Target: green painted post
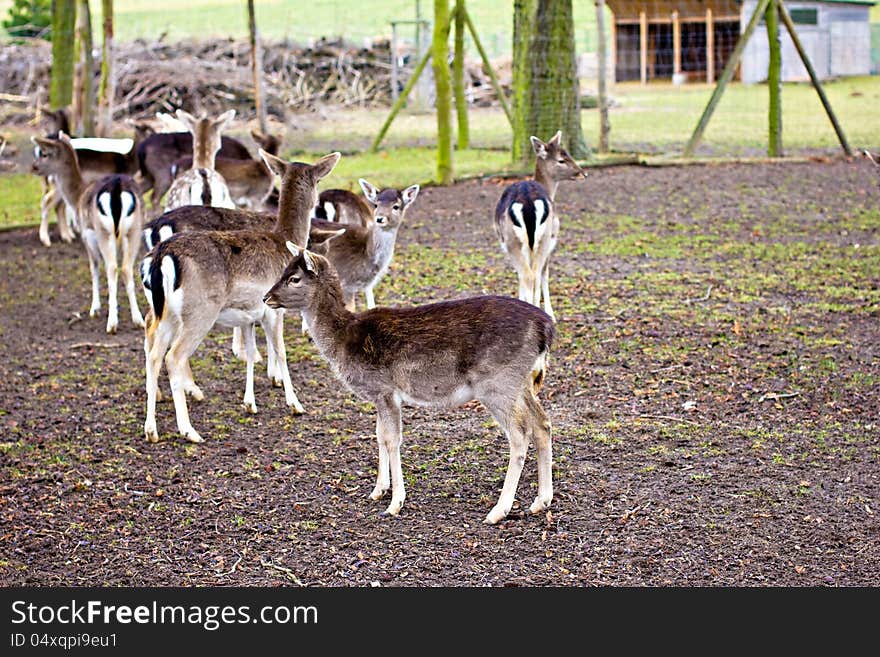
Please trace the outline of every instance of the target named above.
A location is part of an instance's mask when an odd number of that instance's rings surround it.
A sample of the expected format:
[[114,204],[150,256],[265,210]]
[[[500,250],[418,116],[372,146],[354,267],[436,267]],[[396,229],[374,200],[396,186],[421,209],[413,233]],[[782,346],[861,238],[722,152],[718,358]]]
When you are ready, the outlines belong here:
[[452,95],[450,70],[448,62],[449,47],[448,40],[450,21],[449,0],[435,0],[435,12],[432,51],[432,64],[435,81],[435,104],[437,123],[437,168],[436,181],[441,184],[451,184],[453,179],[451,108]]
[[453,69],[453,82],[458,131],[457,146],[459,150],[467,149],[469,145],[469,127],[467,101],[465,91],[465,81],[464,58],[465,54],[464,39],[465,27],[464,0],[456,0],[455,9],[453,10],[455,31]]
[[50,86],[50,108],[54,110],[66,107],[71,104],[73,92],[75,28],[76,24],[76,0],[52,0],[52,64]]
[[684,157],[692,157],[713,114],[720,100],[727,85],[732,78],[745,46],[755,29],[760,19],[766,10],[770,0],[760,0],[757,7],[728,60],[710,99],[684,151]]
[[768,129],[768,156],[773,157],[782,157],[782,140],[781,73],[781,45],[779,25],[779,17],[777,0],[770,0],[765,13],[765,21],[767,32],[769,48],[768,78],[769,100]]

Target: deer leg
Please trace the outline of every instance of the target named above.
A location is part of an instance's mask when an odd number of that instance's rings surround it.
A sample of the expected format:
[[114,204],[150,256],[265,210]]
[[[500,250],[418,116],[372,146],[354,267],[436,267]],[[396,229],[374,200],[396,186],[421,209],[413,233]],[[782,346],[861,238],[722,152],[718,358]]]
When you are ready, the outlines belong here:
[[124,238],[122,243],[123,257],[122,267],[132,322],[137,326],[144,327],[145,323],[139,308],[135,291],[135,285],[133,273],[134,264],[138,250],[137,246],[133,248],[133,245],[138,245],[138,238],[136,233],[133,240],[131,236]]
[[176,334],[170,348],[165,356],[165,362],[168,372],[175,409],[178,428],[181,435],[191,442],[202,443],[203,439],[193,427],[189,418],[186,397],[186,389],[188,381],[190,381],[188,360],[212,326],[216,317],[216,313],[209,317],[207,312],[200,322],[193,321],[193,325],[186,326],[181,323],[177,328]]
[[390,477],[390,468],[389,453],[384,439],[384,435],[386,431],[382,415],[377,413],[377,419],[376,432],[379,456],[378,463],[376,484],[369,497],[373,500],[377,500],[381,499],[391,486]]
[[483,521],[487,524],[496,524],[507,516],[513,504],[517,488],[524,464],[528,443],[528,439],[525,433],[524,410],[520,401],[510,404],[503,401],[487,400],[480,400],[488,407],[508,438],[510,450],[508,467],[499,500]]
[[553,496],[552,471],[552,447],[551,424],[539,401],[534,394],[529,386],[523,394],[524,407],[528,414],[527,421],[530,441],[535,445],[537,454],[538,472],[538,493],[530,508],[530,513],[537,514],[550,507]]
[[286,403],[297,415],[305,412],[293,388],[286,359],[286,350],[283,333],[283,312],[269,309],[265,315],[267,340],[274,340],[274,348],[277,370],[275,375],[280,375],[284,389]]
[[553,312],[549,291],[549,259],[544,265],[541,274],[541,280],[543,299],[544,310],[555,323],[555,316]]
[[101,252],[98,246],[96,236],[93,231],[86,231],[83,235],[83,240],[85,244],[89,260],[90,271],[92,279],[92,299],[89,312],[89,316],[93,318],[97,316],[101,308],[99,280],[100,274],[100,270]]
[[[400,447],[402,439],[401,411],[399,403],[392,398],[386,398],[377,402],[377,439],[382,442],[387,453],[391,481],[392,499],[384,514],[395,516],[399,514],[405,499],[405,491],[400,458]],[[380,467],[381,465],[381,447],[380,449]]]
[[[168,326],[155,319],[150,312],[149,320],[150,324],[145,334],[144,348],[146,359],[146,385],[147,401],[146,418],[144,426],[145,436],[148,442],[158,442],[158,435],[156,421],[156,403],[159,397],[158,378],[161,371],[162,362],[167,352],[170,342],[170,331]],[[153,325],[158,322],[158,326]]]
[[59,197],[56,202],[54,208],[56,219],[59,229],[59,233],[62,241],[69,243],[73,241],[75,236],[72,226],[75,219],[75,215],[72,210],[68,207],[59,194]]
[[244,335],[246,363],[246,384],[243,402],[245,409],[251,413],[256,413],[257,409],[255,401],[254,386],[254,353],[256,349],[255,334],[257,332],[253,323],[243,328],[242,332]]
[[366,307],[368,309],[372,309],[376,307],[375,299],[374,296],[373,287],[371,286],[365,289],[364,291]]
[[103,244],[99,244],[101,251],[101,255],[104,263],[108,289],[108,316],[106,330],[107,334],[115,334],[118,326],[118,311],[117,288],[118,280],[117,247],[116,241],[114,235],[104,235]]
[[[241,360],[246,360],[244,336],[241,328],[236,326],[237,327],[233,327],[232,352],[235,357]],[[255,349],[254,358],[254,362],[261,362],[262,357],[259,351]]]
[[56,203],[55,191],[48,179],[44,184],[44,189],[40,204],[40,214],[41,218],[39,230],[39,238],[42,244],[47,247],[51,245],[51,241],[48,230],[49,216],[52,210],[54,210]]

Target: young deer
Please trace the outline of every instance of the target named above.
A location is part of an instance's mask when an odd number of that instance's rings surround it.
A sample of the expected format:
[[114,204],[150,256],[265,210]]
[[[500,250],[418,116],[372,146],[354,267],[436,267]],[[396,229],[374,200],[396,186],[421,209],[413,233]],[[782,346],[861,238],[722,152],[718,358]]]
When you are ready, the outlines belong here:
[[550,317],[554,317],[549,292],[549,258],[556,246],[559,228],[559,219],[554,210],[553,203],[559,182],[588,176],[561,145],[561,130],[546,143],[534,136],[530,138],[536,156],[535,180],[514,183],[505,189],[495,209],[494,225],[503,252],[507,255],[519,278],[519,298],[540,307],[543,294],[544,309]]
[[[91,140],[70,140],[76,151],[81,173],[86,182],[95,182],[108,175],[117,174],[134,174],[137,170],[136,149],[141,142],[152,134],[152,129],[145,123],[131,122],[135,132],[133,144],[128,152],[105,151],[82,147],[80,143],[87,143]],[[40,208],[41,219],[39,231],[39,239],[46,247],[51,245],[48,227],[50,217],[54,214],[58,225],[61,239],[66,242],[71,242],[75,237],[70,224],[75,220],[56,187],[53,176],[43,178]],[[44,115],[49,118],[51,129],[48,137],[55,138],[62,132],[68,133],[69,119],[66,110],[44,111]],[[34,156],[36,160],[40,157],[39,146],[35,146]],[[102,140],[106,142],[114,142],[123,140]]]
[[[159,210],[161,200],[174,181],[171,171],[172,164],[181,157],[193,154],[193,136],[187,132],[163,133],[151,135],[137,146],[136,154],[142,179],[142,194],[152,189],[151,204],[153,210]],[[221,147],[217,157],[247,160],[253,160],[246,146],[233,137],[223,136],[221,140]]]
[[[215,161],[215,170],[225,179],[231,198],[237,207],[258,210],[264,209],[267,200],[274,188],[274,176],[262,160],[223,158],[217,157]],[[264,135],[257,131],[251,131],[252,136],[263,151],[276,156],[280,147],[280,140],[274,135]],[[177,176],[179,172],[192,168],[193,159],[191,155],[178,159],[172,166],[172,175]]]
[[[336,238],[312,249],[328,258],[338,273],[345,297],[346,306],[354,312],[356,293],[364,291],[367,310],[376,307],[373,289],[386,272],[393,257],[398,232],[407,210],[416,199],[419,191],[419,185],[413,185],[402,191],[391,189],[379,190],[366,180],[360,178],[359,182],[372,208],[370,222],[367,226],[347,225],[344,233]],[[313,227],[331,231],[338,223],[316,220]]]
[[347,190],[339,189],[329,189],[321,192],[318,203],[315,207],[313,213],[313,219],[319,219],[325,221],[359,225],[366,227],[373,221],[373,210],[363,197],[357,195]]
[[192,167],[175,179],[168,191],[165,204],[165,211],[188,205],[199,205],[235,208],[225,180],[215,169],[215,157],[221,146],[221,132],[235,115],[235,110],[230,110],[215,119],[204,116],[198,119],[178,108],[177,118],[188,127],[193,137],[193,146]]
[[357,396],[376,405],[379,454],[377,483],[369,498],[378,501],[391,486],[391,501],[385,513],[397,516],[406,498],[400,456],[402,435],[401,406],[403,402],[424,406],[458,406],[476,398],[485,405],[507,435],[510,446],[509,466],[498,502],[484,519],[491,525],[503,519],[511,509],[530,440],[536,445],[538,465],[538,494],[529,510],[537,514],[552,503],[552,455],[550,423],[534,392],[543,377],[544,363],[555,333],[551,318],[535,306],[508,297],[484,296],[407,308],[378,308],[354,315],[345,306],[343,289],[329,260],[288,243],[293,259],[265,297],[267,306],[300,311],[307,318],[315,344],[338,376]]
[[35,173],[54,177],[59,191],[74,214],[78,231],[88,253],[92,280],[92,299],[89,316],[95,317],[100,309],[99,270],[102,261],[106,271],[108,291],[108,315],[106,331],[111,334],[116,332],[118,325],[117,288],[119,252],[121,248],[122,270],[129,302],[132,321],[135,325],[143,327],[144,321],[137,304],[132,267],[139,251],[143,214],[143,208],[137,185],[129,175],[110,175],[97,182],[87,183],[81,173],[75,151],[66,135],[61,132],[58,139],[33,138],[40,154],[34,164]]
[[283,338],[276,325],[282,315],[265,305],[261,298],[279,277],[290,259],[285,240],[307,240],[310,226],[310,212],[317,199],[317,183],[332,171],[340,157],[339,153],[328,154],[313,165],[296,162],[289,163],[261,151],[261,155],[269,168],[282,179],[279,213],[272,230],[196,231],[180,234],[157,245],[143,261],[142,276],[152,309],[148,317],[145,339],[146,364],[147,414],[144,429],[147,441],[158,440],[155,413],[159,374],[163,359],[167,366],[179,431],[188,440],[201,443],[202,439],[190,423],[185,396],[188,392],[197,398],[202,395],[193,382],[188,362],[191,355],[214,324],[240,328],[244,334],[247,371],[244,405],[251,413],[256,411],[253,382],[256,322],[263,323],[274,356],[281,365],[286,401],[298,412],[304,412],[293,390],[287,365]]

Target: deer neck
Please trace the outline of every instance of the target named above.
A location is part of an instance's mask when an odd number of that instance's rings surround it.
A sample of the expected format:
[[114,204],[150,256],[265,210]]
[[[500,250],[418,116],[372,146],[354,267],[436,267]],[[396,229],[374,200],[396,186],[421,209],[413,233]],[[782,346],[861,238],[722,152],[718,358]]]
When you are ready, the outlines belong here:
[[55,178],[59,190],[66,203],[70,208],[75,210],[77,205],[87,186],[83,177],[77,161],[74,161],[72,166],[66,170],[63,174],[56,175]]
[[195,144],[193,151],[193,169],[214,169],[215,167],[216,151],[212,151],[206,144]]
[[551,201],[555,200],[555,196],[559,182],[552,179],[541,164],[542,162],[540,159],[536,161],[535,174],[535,181],[542,185],[547,191]]
[[371,262],[375,265],[382,265],[385,261],[389,260],[393,252],[396,240],[397,229],[388,231],[380,229],[376,226],[372,226],[367,234],[366,253]]
[[307,309],[302,312],[316,345],[324,356],[335,365],[340,362],[342,353],[346,345],[346,331],[354,319],[354,315],[346,308],[342,289],[337,277],[325,275],[320,292]]
[[307,244],[310,230],[312,206],[311,202],[314,192],[313,188],[306,183],[298,181],[288,186],[283,184],[279,195],[278,212],[273,231],[285,239],[302,246]]

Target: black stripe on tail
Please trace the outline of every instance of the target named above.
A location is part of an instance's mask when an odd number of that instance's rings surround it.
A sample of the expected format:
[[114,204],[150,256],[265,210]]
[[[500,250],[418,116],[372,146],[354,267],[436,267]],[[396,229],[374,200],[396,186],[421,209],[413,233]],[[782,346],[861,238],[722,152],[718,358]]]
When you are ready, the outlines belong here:
[[[503,193],[496,208],[496,217],[501,217],[503,212],[515,226],[522,227],[524,222],[530,249],[534,249],[535,236],[538,223],[535,202],[541,200],[545,208],[541,218],[541,224],[547,220],[551,205],[546,189],[541,184],[534,181],[523,181],[508,186]],[[513,210],[513,206],[517,203],[521,205],[522,224]]]
[[207,170],[201,167],[198,171],[202,179],[202,183],[203,183],[201,199],[203,206],[212,206],[212,198],[211,187],[208,176]]
[[154,315],[158,321],[163,317],[164,307],[166,302],[161,265],[165,257],[170,257],[174,265],[175,281],[173,289],[178,289],[180,284],[180,270],[178,258],[173,254],[167,254],[160,251],[154,258],[151,263],[150,272],[150,280],[148,288],[152,295]]

